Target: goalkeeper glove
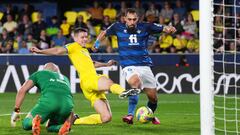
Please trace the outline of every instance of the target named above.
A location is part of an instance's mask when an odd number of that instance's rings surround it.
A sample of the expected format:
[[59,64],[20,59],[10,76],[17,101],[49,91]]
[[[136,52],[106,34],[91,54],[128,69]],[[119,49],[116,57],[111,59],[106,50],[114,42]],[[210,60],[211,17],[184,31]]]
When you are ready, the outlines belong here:
[[94,44],[94,48],[97,49],[98,49],[100,45],[100,41],[98,40],[96,40]]
[[11,126],[14,127],[16,126],[16,122],[19,120],[20,120],[20,108],[15,108],[11,115]]

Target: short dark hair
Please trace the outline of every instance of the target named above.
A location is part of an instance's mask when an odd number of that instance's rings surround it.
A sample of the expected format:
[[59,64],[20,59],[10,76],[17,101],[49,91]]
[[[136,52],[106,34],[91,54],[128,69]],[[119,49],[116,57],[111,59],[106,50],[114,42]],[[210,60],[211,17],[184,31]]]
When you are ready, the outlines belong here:
[[84,28],[80,27],[76,28],[75,27],[72,31],[73,34],[75,35],[81,32],[88,32],[88,30]]
[[137,15],[137,12],[135,8],[128,8],[127,10],[126,8],[125,15],[126,17],[128,13],[134,14],[135,12]]

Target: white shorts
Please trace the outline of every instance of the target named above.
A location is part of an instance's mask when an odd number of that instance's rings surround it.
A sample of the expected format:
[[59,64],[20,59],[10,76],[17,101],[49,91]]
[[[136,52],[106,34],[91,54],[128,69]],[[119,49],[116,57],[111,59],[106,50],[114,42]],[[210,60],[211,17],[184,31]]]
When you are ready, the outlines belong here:
[[141,80],[142,85],[141,86],[142,89],[147,88],[155,88],[157,87],[156,83],[157,84],[156,80],[152,72],[152,71],[149,66],[128,66],[124,68],[123,69],[123,73],[127,81],[134,75],[137,74]]

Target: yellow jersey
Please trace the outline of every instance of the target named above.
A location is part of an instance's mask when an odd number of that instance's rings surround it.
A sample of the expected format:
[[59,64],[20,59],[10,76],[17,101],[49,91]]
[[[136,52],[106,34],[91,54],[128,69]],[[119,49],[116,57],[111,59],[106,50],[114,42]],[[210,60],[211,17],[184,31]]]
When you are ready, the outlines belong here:
[[87,48],[82,47],[81,45],[76,42],[75,42],[65,45],[65,49],[66,48],[68,52],[68,56],[72,63],[76,69],[80,78],[80,82],[82,81],[86,81],[93,77],[96,77],[97,75],[96,68],[95,70],[94,64],[90,56],[90,54]]

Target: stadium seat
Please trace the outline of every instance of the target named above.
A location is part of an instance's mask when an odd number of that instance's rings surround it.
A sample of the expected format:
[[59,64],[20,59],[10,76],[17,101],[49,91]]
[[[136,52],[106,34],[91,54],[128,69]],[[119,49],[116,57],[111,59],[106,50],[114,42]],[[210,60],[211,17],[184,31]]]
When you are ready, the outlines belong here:
[[114,9],[104,9],[103,14],[105,16],[109,16],[112,22],[113,21],[115,20],[117,15],[117,11]]
[[194,21],[199,21],[199,10],[192,10],[191,13],[193,17]]
[[117,49],[118,48],[118,44],[117,37],[115,36],[111,36],[112,47],[113,49]]
[[101,28],[99,25],[98,26],[94,26],[94,30],[95,30],[97,36],[100,34]]
[[38,16],[38,12],[33,12],[31,16],[32,22],[34,23],[38,21],[38,17],[36,16]]
[[170,35],[162,35],[162,41],[159,41],[160,47],[160,48],[165,49],[169,48],[171,46],[173,42],[173,37]]
[[80,11],[79,13],[78,11],[78,16],[81,15],[83,16],[83,22],[86,23],[89,18],[90,20],[91,16],[88,12],[84,11]]
[[71,24],[69,25],[74,25],[77,17],[77,12],[73,11],[66,11],[64,14],[64,15],[67,19],[67,23]]
[[4,14],[2,13],[4,12],[0,12],[0,21],[2,19]]

